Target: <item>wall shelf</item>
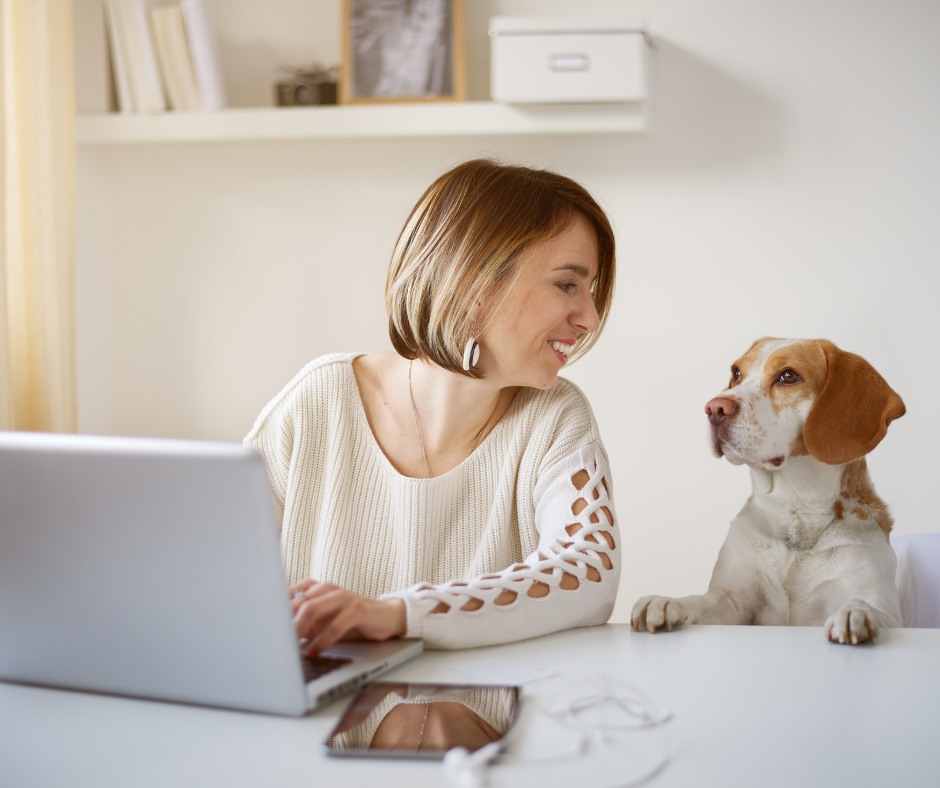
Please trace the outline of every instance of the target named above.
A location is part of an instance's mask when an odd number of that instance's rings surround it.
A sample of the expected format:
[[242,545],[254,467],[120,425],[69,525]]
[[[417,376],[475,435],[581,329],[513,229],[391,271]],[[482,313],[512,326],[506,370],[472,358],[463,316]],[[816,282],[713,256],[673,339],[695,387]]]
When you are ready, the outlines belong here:
[[489,102],[432,103],[338,106],[303,108],[266,108],[230,109],[212,113],[168,113],[156,115],[123,115],[115,113],[79,116],[76,121],[76,140],[79,145],[95,145],[194,142],[449,136],[570,134],[619,134],[644,132],[647,125],[646,108],[643,103],[621,104],[515,106]]

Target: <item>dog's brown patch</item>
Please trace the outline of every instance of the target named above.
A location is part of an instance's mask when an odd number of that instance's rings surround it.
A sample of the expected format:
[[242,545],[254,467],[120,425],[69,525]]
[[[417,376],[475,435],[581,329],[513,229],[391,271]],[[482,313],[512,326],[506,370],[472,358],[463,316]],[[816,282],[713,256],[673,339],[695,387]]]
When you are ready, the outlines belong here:
[[871,483],[865,457],[846,464],[843,470],[841,484],[841,494],[853,503],[852,514],[860,519],[866,520],[873,516],[875,522],[888,538],[893,527],[893,520],[887,506],[876,493]]
[[763,337],[752,344],[752,345],[744,355],[734,362],[732,368],[737,367],[741,374],[740,380],[735,381],[732,374],[728,388],[730,389],[744,381],[744,380],[753,369],[760,357],[763,348],[768,342],[779,341],[779,338],[769,337]]
[[906,414],[904,403],[872,366],[861,357],[841,350],[829,341],[815,340],[825,355],[827,363],[826,380],[807,417],[804,429],[804,440],[811,454],[820,461],[830,465],[842,465],[858,459],[872,451],[885,436],[890,422]]
[[833,509],[837,520],[842,520],[844,517],[844,507],[841,499],[837,499],[833,505]]
[[[776,414],[803,401],[815,399],[825,384],[828,368],[825,354],[819,340],[808,340],[787,345],[771,353],[764,365],[762,387],[769,393],[771,404]],[[791,370],[799,375],[803,380],[792,384],[780,384],[777,379],[787,370]]]
[[802,436],[801,434],[792,440],[789,445],[789,456],[791,457],[808,456],[809,454]]

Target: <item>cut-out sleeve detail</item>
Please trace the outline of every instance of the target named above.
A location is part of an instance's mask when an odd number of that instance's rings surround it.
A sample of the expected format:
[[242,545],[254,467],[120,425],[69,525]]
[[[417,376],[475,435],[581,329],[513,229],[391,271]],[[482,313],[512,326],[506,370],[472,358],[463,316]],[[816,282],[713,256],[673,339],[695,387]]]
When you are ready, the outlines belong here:
[[564,458],[539,476],[535,498],[535,523],[539,533],[538,547],[520,564],[513,564],[500,572],[432,586],[425,583],[383,596],[401,598],[406,604],[408,624],[407,637],[422,637],[430,648],[459,648],[510,642],[575,627],[605,623],[612,612],[619,583],[620,567],[618,524],[611,495],[612,483],[608,462],[600,442],[595,440]]

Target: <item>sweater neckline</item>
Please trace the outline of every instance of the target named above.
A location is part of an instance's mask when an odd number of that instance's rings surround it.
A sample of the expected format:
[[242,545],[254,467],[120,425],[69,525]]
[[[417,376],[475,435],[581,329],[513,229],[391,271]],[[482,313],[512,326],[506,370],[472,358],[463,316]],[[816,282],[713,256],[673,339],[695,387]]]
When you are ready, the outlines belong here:
[[353,361],[360,356],[368,355],[364,352],[349,354],[346,361],[347,373],[354,394],[356,417],[360,423],[359,427],[368,435],[368,440],[373,451],[385,465],[387,470],[396,477],[407,482],[421,483],[426,484],[446,479],[467,467],[476,460],[483,447],[487,445],[496,434],[504,429],[504,424],[515,417],[518,404],[525,390],[519,391],[502,416],[485,438],[480,443],[462,462],[444,474],[429,478],[410,477],[403,474],[393,465],[378,443],[369,424],[353,368]]

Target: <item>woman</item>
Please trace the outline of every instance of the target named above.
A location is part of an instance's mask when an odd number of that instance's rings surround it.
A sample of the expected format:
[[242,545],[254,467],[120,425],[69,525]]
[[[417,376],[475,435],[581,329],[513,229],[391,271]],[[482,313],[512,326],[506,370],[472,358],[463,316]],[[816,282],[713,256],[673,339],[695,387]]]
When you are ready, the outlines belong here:
[[264,456],[282,520],[282,550],[292,588],[296,628],[310,655],[348,638],[422,637],[429,647],[462,648],[519,640],[567,628],[605,623],[612,610],[619,581],[619,542],[608,462],[589,403],[574,385],[557,377],[560,368],[594,344],[610,309],[615,273],[614,236],[604,212],[580,185],[554,173],[478,160],[462,164],[435,181],[415,206],[396,244],[387,278],[386,299],[394,353],[330,355],[313,361],[263,410],[246,440]]

